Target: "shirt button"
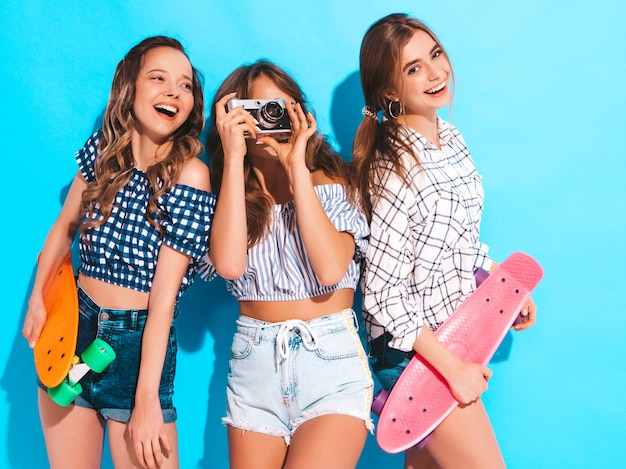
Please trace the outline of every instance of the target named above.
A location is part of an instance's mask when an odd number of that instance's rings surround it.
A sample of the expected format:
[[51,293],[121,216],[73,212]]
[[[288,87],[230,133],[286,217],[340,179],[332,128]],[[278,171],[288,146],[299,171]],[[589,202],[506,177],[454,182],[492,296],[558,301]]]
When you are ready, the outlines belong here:
[[102,313],[100,317],[101,321],[108,321],[109,319],[109,314],[105,312],[106,313]]

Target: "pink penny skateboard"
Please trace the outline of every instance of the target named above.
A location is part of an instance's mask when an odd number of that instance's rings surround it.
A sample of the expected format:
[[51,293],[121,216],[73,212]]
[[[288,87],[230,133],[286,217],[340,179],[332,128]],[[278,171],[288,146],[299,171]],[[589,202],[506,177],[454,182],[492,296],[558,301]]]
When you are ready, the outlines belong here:
[[[519,315],[521,309],[543,276],[543,269],[532,257],[520,252],[511,255],[490,275],[480,285],[444,323],[436,330],[435,335],[448,349],[464,361],[487,364]],[[379,446],[386,452],[397,453],[419,444],[451,413],[458,404],[442,376],[417,354],[412,359],[389,393],[383,390],[374,399],[372,411],[379,416],[376,435]]]

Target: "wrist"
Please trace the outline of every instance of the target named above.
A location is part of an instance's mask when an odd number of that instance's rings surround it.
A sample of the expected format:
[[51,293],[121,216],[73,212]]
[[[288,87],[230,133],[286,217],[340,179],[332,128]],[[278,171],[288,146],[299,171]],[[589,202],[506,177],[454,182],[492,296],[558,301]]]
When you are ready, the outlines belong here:
[[310,181],[311,177],[311,173],[305,164],[299,162],[297,163],[293,163],[288,166],[287,171],[290,181],[294,184],[301,179]]
[[158,389],[144,389],[138,386],[135,393],[135,399],[136,403],[143,403],[158,402],[160,406],[160,400],[159,396]]

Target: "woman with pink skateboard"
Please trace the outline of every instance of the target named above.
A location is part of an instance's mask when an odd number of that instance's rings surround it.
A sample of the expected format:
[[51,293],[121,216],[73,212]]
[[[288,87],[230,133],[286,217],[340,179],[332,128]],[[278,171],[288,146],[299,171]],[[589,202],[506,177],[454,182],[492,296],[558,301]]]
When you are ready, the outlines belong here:
[[[391,14],[374,23],[367,32],[361,45],[360,62],[361,81],[366,104],[354,144],[353,159],[360,185],[362,203],[370,219],[371,236],[362,279],[364,311],[373,369],[385,389],[390,390],[413,355],[418,353],[443,376],[460,405],[438,426],[423,451],[411,449],[406,452],[405,467],[480,468],[504,468],[505,463],[486,411],[480,399],[493,372],[483,365],[463,362],[442,345],[433,333],[476,288],[475,272],[479,267],[491,272],[497,265],[487,256],[487,247],[478,240],[484,195],[480,177],[459,130],[438,116],[437,111],[452,102],[453,71],[447,55],[434,34],[425,24],[404,14]],[[536,308],[530,299],[522,311],[523,320],[514,327],[520,331],[534,325]]]

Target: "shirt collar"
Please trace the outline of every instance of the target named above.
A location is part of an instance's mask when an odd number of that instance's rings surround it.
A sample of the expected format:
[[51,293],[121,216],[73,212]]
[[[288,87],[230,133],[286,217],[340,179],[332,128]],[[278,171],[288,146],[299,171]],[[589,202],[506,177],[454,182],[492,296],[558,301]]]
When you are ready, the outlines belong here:
[[[441,147],[442,148],[447,145],[450,139],[451,135],[451,125],[441,117],[437,116],[437,122],[439,138],[439,142]],[[421,133],[407,126],[401,126],[405,129],[410,140],[415,139],[421,142],[424,147],[431,150],[438,150],[437,146],[424,137]]]

